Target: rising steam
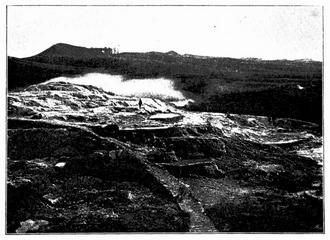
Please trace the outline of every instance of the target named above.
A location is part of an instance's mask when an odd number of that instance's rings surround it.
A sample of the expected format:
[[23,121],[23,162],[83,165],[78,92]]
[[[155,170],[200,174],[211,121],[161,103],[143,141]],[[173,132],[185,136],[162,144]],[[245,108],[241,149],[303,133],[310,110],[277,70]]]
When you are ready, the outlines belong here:
[[52,79],[47,82],[61,81],[68,82],[76,84],[91,85],[98,87],[118,95],[128,96],[143,97],[151,97],[163,99],[180,100],[184,100],[185,98],[181,92],[174,89],[173,82],[172,80],[163,78],[151,79],[136,79],[126,80],[120,75],[115,75],[96,73],[90,73],[85,75],[77,77],[72,78],[66,77],[60,77]]

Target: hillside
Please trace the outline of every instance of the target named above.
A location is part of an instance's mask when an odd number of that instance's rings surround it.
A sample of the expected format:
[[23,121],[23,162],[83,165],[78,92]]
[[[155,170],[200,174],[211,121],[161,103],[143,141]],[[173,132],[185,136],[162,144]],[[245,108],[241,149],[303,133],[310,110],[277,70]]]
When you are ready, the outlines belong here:
[[[195,100],[195,104],[190,109],[199,110],[205,109],[205,105],[209,106],[208,111],[241,113],[259,115],[273,115],[277,117],[291,117],[318,123],[322,123],[322,63],[318,62],[297,60],[298,61],[278,60],[273,61],[254,59],[242,59],[203,57],[190,55],[181,55],[172,51],[165,53],[156,52],[107,54],[103,53],[104,49],[78,47],[65,44],[57,44],[42,52],[32,57],[21,59],[8,57],[8,89],[13,90],[25,87],[33,84],[40,83],[55,77],[64,76],[71,76],[94,72],[124,75],[125,79],[140,78],[155,78],[164,77],[173,79],[176,88],[184,93],[187,97]],[[285,107],[283,103],[290,103],[290,107]],[[263,101],[273,103],[264,105]],[[304,88],[301,92],[298,85]],[[241,101],[246,101],[242,105]]]
[[30,86],[20,91],[8,92],[7,205],[7,233],[140,232],[323,232],[323,139],[319,133],[319,126],[308,122],[285,118],[270,120],[266,117],[205,112],[192,112],[177,107],[175,102],[170,103],[154,98],[143,98],[143,105],[138,107],[138,98],[119,96],[96,87],[62,82],[50,82]]
[[96,58],[108,57],[114,53],[114,50],[110,48],[88,48],[76,46],[71,45],[62,43],[59,43],[54,45],[42,52],[37,55],[39,57],[49,58],[56,57],[65,57],[85,59]]

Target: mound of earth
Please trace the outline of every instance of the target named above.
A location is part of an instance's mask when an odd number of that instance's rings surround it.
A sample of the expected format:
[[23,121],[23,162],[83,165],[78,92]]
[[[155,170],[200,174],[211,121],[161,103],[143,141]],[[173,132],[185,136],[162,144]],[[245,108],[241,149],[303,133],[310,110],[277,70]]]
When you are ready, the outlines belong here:
[[277,119],[269,121],[266,117],[203,112],[190,112],[158,99],[144,98],[142,108],[138,107],[138,99],[119,96],[91,86],[76,85],[62,82],[32,85],[21,91],[8,93],[7,216],[7,233],[54,232],[251,232],[323,232],[323,185],[322,181],[323,165],[323,140],[317,125],[292,119]]

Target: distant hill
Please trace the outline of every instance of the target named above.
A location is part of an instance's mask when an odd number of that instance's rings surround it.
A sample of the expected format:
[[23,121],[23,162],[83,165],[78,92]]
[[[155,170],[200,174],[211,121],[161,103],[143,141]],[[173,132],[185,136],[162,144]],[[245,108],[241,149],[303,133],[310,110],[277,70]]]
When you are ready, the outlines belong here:
[[[253,58],[240,59],[199,56],[186,54],[181,55],[173,51],[165,52],[153,52],[139,53],[127,52],[115,54],[112,48],[88,48],[59,43],[34,56],[20,59],[12,57],[8,57],[8,89],[13,90],[25,87],[33,84],[40,83],[55,77],[63,76],[71,76],[94,72],[124,75],[127,79],[134,78],[156,78],[163,77],[173,79],[176,89],[183,92],[186,96],[195,100],[194,110],[204,109],[207,103],[207,110],[223,112],[234,108],[236,113],[255,114],[260,114],[260,109],[264,109],[261,114],[265,115],[270,114],[292,117],[320,122],[322,118],[322,63],[315,61],[264,60]],[[298,103],[292,103],[292,99],[303,99],[307,106]],[[282,108],[286,100],[291,102],[290,108]],[[305,90],[296,92],[297,85],[302,86]],[[267,102],[267,108],[263,107],[263,102]],[[247,102],[244,102],[243,96],[247,96]],[[271,101],[267,100],[267,96],[270,96]],[[294,98],[294,96],[301,96],[301,98]],[[236,104],[243,101],[245,104]],[[281,92],[281,96],[276,95]],[[254,104],[249,104],[251,100]]]
[[[287,80],[308,79],[312,78],[321,79],[322,71],[322,66],[321,62],[309,61],[267,60],[263,60],[251,58],[246,59],[220,58],[190,55],[188,54],[181,55],[173,51],[165,53],[157,52],[135,53],[126,52],[118,54],[113,54],[114,49],[108,48],[88,48],[59,43],[34,56],[21,59],[9,58],[15,60],[26,63],[30,65],[51,64],[50,68],[60,68],[59,75],[67,68],[73,68],[68,72],[78,72],[74,69],[79,68],[84,70],[91,68],[97,71],[126,75],[128,78],[163,77],[173,78],[185,81],[190,79],[194,80],[199,79],[222,79],[227,81],[248,80],[258,81],[261,80],[270,81],[282,79]],[[20,86],[22,84],[12,84]]]
[[110,48],[90,48],[75,46],[67,44],[61,43],[59,43],[54,45],[42,52],[36,55],[35,57],[62,57],[81,58],[86,59],[107,57],[112,54],[114,53],[114,49]]

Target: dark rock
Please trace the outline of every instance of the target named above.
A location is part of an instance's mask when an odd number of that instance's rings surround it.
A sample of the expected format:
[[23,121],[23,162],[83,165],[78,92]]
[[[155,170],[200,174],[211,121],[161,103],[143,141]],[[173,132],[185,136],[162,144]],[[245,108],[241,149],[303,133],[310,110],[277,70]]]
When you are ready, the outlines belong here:
[[153,150],[149,152],[147,156],[149,161],[152,162],[158,163],[169,162],[177,162],[178,160],[176,156],[174,151],[169,151],[169,152],[164,149],[159,148],[154,150]]
[[120,127],[116,124],[115,123],[111,124],[99,125],[95,125],[91,127],[90,127],[92,131],[101,136],[108,137],[114,136],[114,135],[118,134],[119,128]]
[[99,121],[99,117],[97,116],[89,116],[88,119],[88,121],[93,122],[95,123]]
[[202,174],[208,177],[216,178],[223,177],[225,176],[225,172],[218,168],[219,167],[215,164],[211,164],[213,165],[208,165],[204,166],[203,170],[205,171],[201,171],[201,175]]
[[9,118],[8,119],[8,129],[20,129],[39,128],[62,128],[65,126],[48,121],[44,120],[36,121],[38,120],[27,119]]
[[86,121],[86,117],[81,115],[65,115],[66,119],[69,121],[81,122],[85,122]]
[[194,156],[201,157],[216,157],[224,155],[226,153],[225,144],[221,139],[212,137],[211,138],[207,137],[170,137],[168,138],[158,139],[158,142],[154,145],[159,146],[166,146],[166,149],[174,151],[178,157],[185,159],[193,158]]
[[130,151],[126,150],[119,150],[107,151],[101,150],[103,151],[96,151],[92,153],[85,156],[79,156],[71,157],[69,162],[67,162],[66,171],[70,174],[78,174],[94,176],[100,177],[100,178],[116,180],[120,181],[125,180],[140,181],[145,174],[145,170],[147,166],[145,162],[139,157],[134,154]]
[[32,181],[28,179],[21,178],[17,178],[7,183],[7,232],[14,232],[20,226],[20,222],[26,220],[42,207],[43,203],[42,198],[39,193],[35,191]]
[[88,152],[102,148],[110,150],[116,148],[116,144],[103,140],[92,134],[81,129],[65,129],[67,128],[49,129],[42,128],[38,129],[8,129],[8,157],[15,159],[28,159],[41,158],[49,156],[77,156],[86,154]]
[[304,121],[295,119],[287,118],[279,118],[275,120],[275,124],[278,128],[279,127],[286,129],[293,129],[297,130],[298,129],[314,131],[319,130],[317,129],[321,127],[318,124]]
[[42,119],[43,117],[44,116],[40,113],[39,113],[37,114],[36,114],[32,116],[31,115],[31,119]]
[[148,127],[144,128],[138,128],[122,129],[118,132],[118,136],[117,137],[122,141],[126,141],[129,139],[130,142],[138,144],[149,144],[153,145],[155,141],[155,139],[164,137],[175,136],[181,136],[187,134],[187,132],[185,128],[177,127]]
[[8,115],[11,116],[32,116],[38,114],[38,113],[31,109],[26,107],[22,107],[10,105],[8,107]]
[[116,191],[115,196],[116,194],[116,198],[115,200],[117,201],[124,202],[129,204],[132,203],[135,197],[132,193],[131,191],[126,190],[122,190],[120,191]]
[[[161,163],[161,165],[165,167],[169,172],[175,176],[180,177],[190,176],[190,175],[194,174],[199,175],[203,175],[207,174],[209,176],[210,174],[213,178],[214,174],[219,174],[219,172],[215,171],[214,166],[214,160],[212,159],[193,159],[191,160],[183,160],[178,162],[172,163]],[[208,166],[209,166],[209,170],[204,169]],[[214,168],[212,172],[210,168]],[[220,175],[216,175],[217,178]],[[212,174],[214,172],[213,176]]]

